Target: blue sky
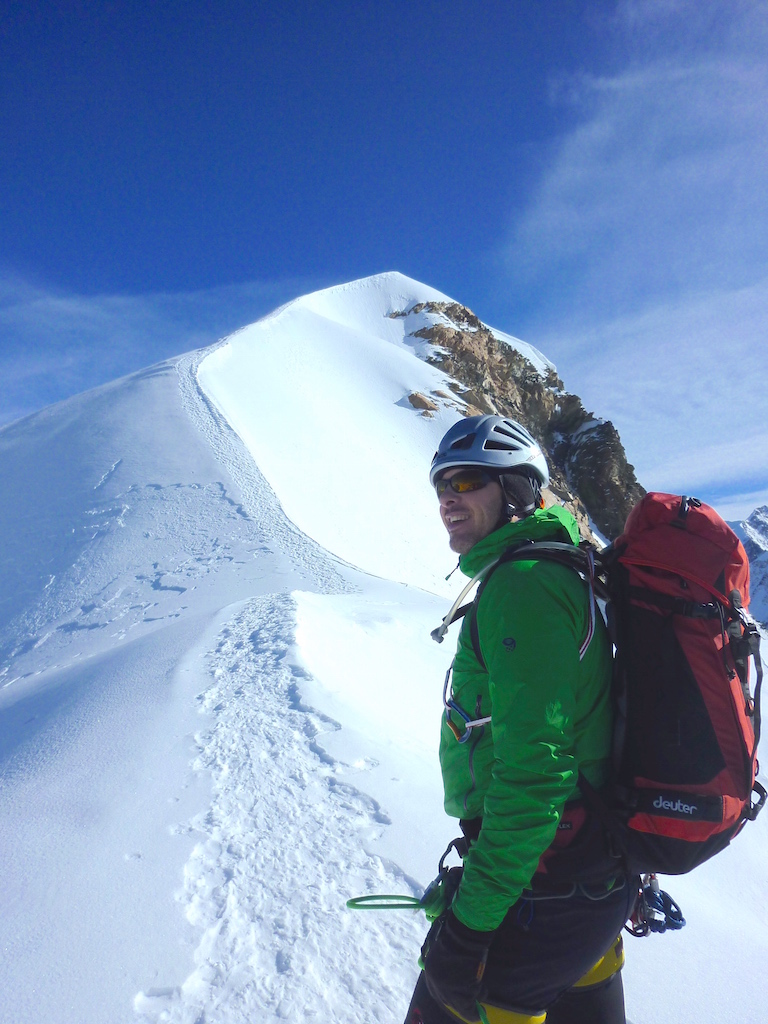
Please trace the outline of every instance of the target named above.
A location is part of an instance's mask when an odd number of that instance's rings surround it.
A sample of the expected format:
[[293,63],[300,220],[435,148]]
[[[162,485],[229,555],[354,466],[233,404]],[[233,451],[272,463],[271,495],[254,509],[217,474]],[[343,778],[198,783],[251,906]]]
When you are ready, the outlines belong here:
[[458,298],[487,322],[539,346],[595,413],[614,420],[646,488],[694,491],[735,517],[768,500],[768,70],[768,4],[763,0],[488,0],[484,2],[232,2],[7,2],[0,33],[0,309],[0,423],[173,354],[204,345],[307,291],[386,270],[398,270]]

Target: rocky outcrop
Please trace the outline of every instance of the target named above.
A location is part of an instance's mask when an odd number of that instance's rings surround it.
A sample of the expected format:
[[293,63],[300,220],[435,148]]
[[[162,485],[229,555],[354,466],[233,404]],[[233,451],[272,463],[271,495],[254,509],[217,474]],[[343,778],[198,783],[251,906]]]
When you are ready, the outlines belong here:
[[438,408],[437,404],[419,392],[413,392],[407,396],[409,402],[412,407],[422,412],[422,415],[429,416]]
[[614,539],[621,531],[629,510],[645,493],[625,455],[618,433],[610,421],[601,420],[585,410],[578,396],[567,393],[553,368],[540,370],[521,352],[499,338],[468,309],[456,303],[427,302],[393,315],[428,321],[410,334],[428,343],[427,361],[441,368],[458,383],[454,388],[466,415],[489,413],[512,417],[526,426],[546,450],[551,470],[551,490],[576,515],[585,536],[589,535],[589,519],[605,538]]
[[552,458],[563,470],[567,479],[588,509],[595,524],[606,537],[613,539],[621,533],[629,511],[643,497],[645,491],[637,481],[633,466],[629,464],[617,430],[611,422],[594,420],[589,413],[584,412],[584,422],[572,432],[562,431],[555,417],[554,430],[550,439]]

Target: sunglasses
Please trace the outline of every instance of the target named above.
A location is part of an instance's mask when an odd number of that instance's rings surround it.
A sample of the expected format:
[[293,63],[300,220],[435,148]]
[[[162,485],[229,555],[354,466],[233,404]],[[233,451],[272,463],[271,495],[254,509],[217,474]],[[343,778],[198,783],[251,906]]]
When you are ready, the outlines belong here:
[[481,469],[470,468],[456,473],[449,479],[441,478],[436,481],[434,486],[438,497],[442,496],[449,487],[456,493],[460,494],[481,489],[491,482],[497,479],[497,477]]

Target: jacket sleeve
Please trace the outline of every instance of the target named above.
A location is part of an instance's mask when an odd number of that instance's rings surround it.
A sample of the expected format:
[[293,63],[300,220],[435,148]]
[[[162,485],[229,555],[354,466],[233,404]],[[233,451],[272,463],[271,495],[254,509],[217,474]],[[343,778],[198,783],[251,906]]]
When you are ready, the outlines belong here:
[[470,928],[486,931],[499,926],[509,908],[530,882],[540,858],[555,836],[562,809],[576,787],[578,771],[574,748],[575,693],[579,674],[579,649],[585,625],[583,585],[573,572],[550,563],[538,562],[503,566],[491,577],[477,608],[480,645],[489,675],[493,753],[492,776],[485,794],[481,832],[466,858],[462,883],[452,908],[457,918]]

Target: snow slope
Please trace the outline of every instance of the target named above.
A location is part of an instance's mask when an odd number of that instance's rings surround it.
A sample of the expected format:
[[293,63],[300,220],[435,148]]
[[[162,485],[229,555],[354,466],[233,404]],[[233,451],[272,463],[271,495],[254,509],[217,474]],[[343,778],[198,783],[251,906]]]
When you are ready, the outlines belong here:
[[[436,750],[442,680],[453,642],[437,647],[428,637],[462,584],[443,579],[455,563],[442,537],[425,472],[441,432],[459,415],[455,400],[445,399],[433,418],[422,417],[406,400],[411,391],[451,393],[445,376],[423,361],[424,343],[410,336],[429,314],[408,312],[417,303],[447,297],[400,275],[390,273],[299,299],[213,348],[162,364],[0,429],[0,564],[0,845],[5,881],[0,898],[0,1022],[19,1024],[244,1024],[252,1021],[399,1022],[408,1002],[425,921],[413,913],[355,914],[344,909],[347,897],[368,892],[420,893],[455,827],[443,816]],[[768,897],[764,855],[768,824],[760,818],[731,849],[692,876],[668,884],[691,923],[682,933],[629,942],[626,984],[633,1022],[764,1021],[768,931],[761,910]],[[550,364],[535,350],[525,349],[543,371]]]

